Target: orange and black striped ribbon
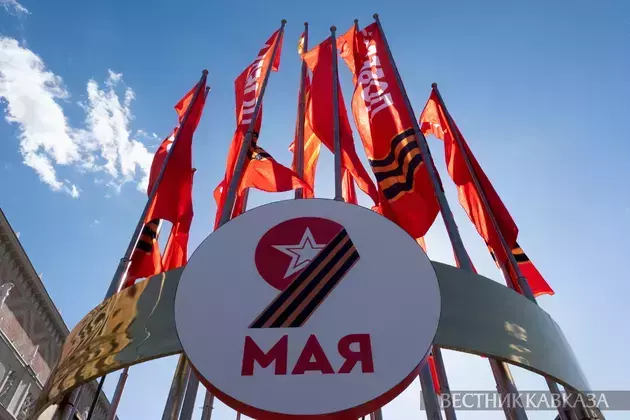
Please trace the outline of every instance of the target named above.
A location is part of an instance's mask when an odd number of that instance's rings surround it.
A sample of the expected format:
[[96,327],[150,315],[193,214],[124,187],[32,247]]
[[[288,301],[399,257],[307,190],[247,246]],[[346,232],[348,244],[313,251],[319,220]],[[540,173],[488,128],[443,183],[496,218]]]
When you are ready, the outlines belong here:
[[153,250],[153,242],[157,239],[160,220],[158,219],[154,219],[146,223],[141,232],[141,234],[136,246],[137,249],[146,253],[151,253]]
[[248,151],[248,158],[251,160],[257,160],[272,159],[271,155],[266,152],[263,148],[257,145],[258,133],[254,132],[252,137],[252,141],[250,147]]
[[404,193],[413,190],[415,173],[423,162],[419,146],[415,138],[413,129],[409,129],[400,133],[391,140],[390,153],[382,159],[371,159],[369,162],[372,168],[380,188],[387,199],[391,201],[395,201]]
[[530,260],[519,245],[517,244],[519,243],[515,243],[515,245],[512,249],[512,253],[516,259],[517,263],[521,264],[530,262]]
[[[516,242],[514,246],[511,250],[511,254],[512,253],[515,259],[518,264],[522,264],[530,262],[530,260],[519,245]],[[497,263],[497,260],[494,252],[490,246],[488,245],[492,259]]]
[[359,254],[347,233],[343,228],[295,279],[282,293],[278,295],[250,326],[250,328],[294,328],[301,327],[309,318],[338,284],[345,275],[359,259]]

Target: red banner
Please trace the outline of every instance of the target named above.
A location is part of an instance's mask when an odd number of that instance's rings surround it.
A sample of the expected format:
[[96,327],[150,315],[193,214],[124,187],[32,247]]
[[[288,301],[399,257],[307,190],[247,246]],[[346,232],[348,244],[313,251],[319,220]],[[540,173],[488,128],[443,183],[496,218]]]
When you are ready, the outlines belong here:
[[[185,265],[187,258],[188,236],[193,217],[192,190],[194,169],[192,167],[192,147],[193,135],[199,123],[205,103],[205,93],[206,81],[205,76],[202,81],[190,90],[175,106],[181,125],[174,130],[173,134],[163,141],[156,152],[151,166],[147,194],[151,193],[171,147],[173,148],[147,215],[141,236],[132,255],[125,286],[132,285],[136,279],[146,277]],[[172,226],[165,253],[161,257],[157,241],[159,220],[171,221]],[[187,121],[182,120],[187,110],[189,112]],[[193,103],[194,92],[199,92]],[[177,142],[173,143],[177,134]]]
[[[515,288],[520,291],[516,274],[508,263],[508,257],[499,237],[499,232],[494,228],[491,217],[495,219],[501,234],[514,254],[514,248],[520,250],[519,255],[522,254],[523,264],[519,263],[521,270],[529,273],[528,281],[534,295],[547,294],[553,294],[553,291],[516,243],[518,232],[518,228],[504,204],[467,144],[463,136],[455,124],[451,127],[445,110],[442,105],[438,94],[434,88],[420,118],[421,129],[425,135],[431,134],[444,141],[446,163],[449,174],[457,187],[459,200],[480,235],[488,245],[494,258],[496,254],[501,264],[507,268]],[[473,181],[473,173],[477,180],[481,190],[478,190]],[[481,195],[485,196],[489,209],[484,206]],[[465,160],[466,156],[472,168],[472,174],[469,170]],[[459,136],[462,147],[456,142],[455,133]]]
[[356,124],[373,171],[377,179],[380,198],[381,213],[399,225],[415,238],[424,236],[436,218],[439,209],[427,170],[414,135],[412,116],[407,112],[403,93],[399,88],[393,66],[388,59],[386,46],[377,26],[374,22],[358,33],[354,27],[338,40],[341,56],[354,74],[355,88],[352,103],[352,109]]
[[[330,37],[303,55],[304,60],[312,72],[312,87],[307,106],[307,111],[313,131],[326,147],[334,153],[333,97],[332,92],[333,79],[332,64],[332,42]],[[361,162],[356,152],[351,128],[343,98],[340,85],[338,83],[339,124],[342,166],[348,170],[361,190],[370,196],[375,204],[379,203],[378,191]]]

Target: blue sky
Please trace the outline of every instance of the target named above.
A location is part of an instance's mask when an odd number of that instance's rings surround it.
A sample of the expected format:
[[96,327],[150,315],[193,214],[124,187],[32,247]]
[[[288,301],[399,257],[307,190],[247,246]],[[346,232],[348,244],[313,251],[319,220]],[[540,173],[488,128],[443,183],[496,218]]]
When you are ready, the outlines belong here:
[[[223,176],[226,152],[235,126],[233,81],[285,17],[288,22],[280,72],[272,75],[265,100],[265,116],[260,142],[279,161],[289,165],[291,156],[287,148],[293,136],[300,64],[295,47],[305,19],[311,24],[311,43],[324,40],[332,23],[344,32],[356,17],[365,26],[378,11],[417,115],[429,95],[431,82],[438,82],[449,109],[519,226],[519,242],[556,291],[556,296],[540,298],[540,303],[562,327],[594,389],[630,389],[630,369],[626,361],[629,287],[626,272],[630,212],[629,167],[630,145],[626,134],[630,129],[630,59],[627,53],[629,3],[622,1],[510,1],[394,2],[320,0],[313,4],[293,1],[189,2],[68,1],[0,0],[0,100],[5,119],[0,122],[0,203],[70,328],[102,299],[146,199],[139,189],[155,148],[177,122],[172,106],[197,80],[203,67],[208,69],[212,89],[194,143],[195,184],[194,193],[195,216],[190,244],[193,250],[211,230],[215,209],[211,193]],[[119,411],[120,419],[159,419],[175,363],[173,357],[133,367]],[[479,272],[501,282],[501,278],[480,239],[462,211],[444,167],[442,144],[432,137],[429,142],[465,242]],[[494,385],[486,359],[445,351],[446,364],[452,389],[493,389]],[[384,410],[385,419],[423,419],[416,383]],[[438,221],[427,237],[430,258],[452,264],[452,254],[442,224]],[[332,198],[332,156],[327,151],[323,154],[315,193]],[[517,368],[511,369],[520,389],[546,389],[543,379]],[[501,419],[500,413],[459,412],[459,419]],[[253,192],[249,206],[289,197]],[[344,97],[349,101],[352,91],[349,72],[340,65]],[[213,419],[232,419],[235,413],[219,403]],[[531,413],[530,419],[552,419],[553,413]],[[111,396],[117,374],[107,380],[106,391]],[[628,413],[608,413],[607,419],[625,419]]]

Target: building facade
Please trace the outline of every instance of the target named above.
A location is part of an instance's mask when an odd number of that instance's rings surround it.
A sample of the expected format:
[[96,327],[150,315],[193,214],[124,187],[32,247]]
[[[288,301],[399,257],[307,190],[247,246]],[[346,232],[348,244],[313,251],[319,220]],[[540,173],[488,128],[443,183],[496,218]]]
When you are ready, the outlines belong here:
[[[0,208],[0,420],[24,420],[29,419],[34,404],[60,354],[62,345],[69,331],[59,312],[50,297],[21,244],[17,235]],[[84,420],[96,391],[97,385],[95,381],[84,387],[74,419]],[[92,420],[104,420],[110,403],[101,391]],[[50,408],[40,419],[53,417],[56,408]]]

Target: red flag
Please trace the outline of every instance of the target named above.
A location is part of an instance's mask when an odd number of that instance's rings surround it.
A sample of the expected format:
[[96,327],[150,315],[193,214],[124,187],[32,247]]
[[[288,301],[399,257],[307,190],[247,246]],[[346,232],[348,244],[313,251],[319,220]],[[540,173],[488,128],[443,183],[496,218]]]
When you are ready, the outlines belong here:
[[[193,104],[190,91],[175,107],[182,123],[182,116],[188,108],[180,109],[182,103],[188,102],[189,116],[185,123],[176,128],[171,136],[164,140],[156,152],[151,166],[148,187],[148,195],[152,191],[171,146],[173,148],[161,180],[158,186],[145,220],[146,224],[132,257],[126,280],[125,288],[134,283],[136,279],[146,277],[184,265],[187,259],[187,247],[188,235],[193,216],[192,195],[193,170],[192,165],[192,144],[193,134],[199,122],[205,102],[206,77],[199,83],[191,92],[200,91]],[[160,219],[171,221],[172,227],[164,256],[160,257],[157,241],[157,228]],[[173,144],[174,137],[179,130],[177,142]]]
[[186,264],[188,255],[187,249],[189,234],[187,230],[183,229],[179,223],[171,228],[171,232],[167,241],[164,254],[161,261],[163,269],[162,271],[168,271],[168,270],[184,266]]
[[[508,267],[507,261],[508,257],[499,238],[498,232],[494,228],[490,216],[481,199],[481,191],[483,192],[500,231],[509,247],[515,247],[518,234],[518,228],[504,204],[470,149],[458,128],[453,121],[453,127],[449,126],[448,119],[434,88],[420,118],[421,129],[425,135],[432,134],[444,141],[446,162],[449,173],[458,190],[459,201],[480,235],[485,241],[501,263]],[[534,290],[534,284],[530,282],[533,294],[554,293],[541,276],[538,276],[536,290]],[[480,191],[475,187],[472,176],[463,157],[467,156],[481,189]],[[461,149],[455,139],[454,133],[458,134],[462,144]],[[515,273],[510,272],[510,276],[515,280]]]
[[[249,151],[233,209],[231,219],[241,214],[245,211],[245,204],[244,195],[247,188],[254,188],[268,192],[281,192],[295,189],[302,188],[306,195],[312,195],[312,189],[306,182],[299,178],[295,172],[288,168],[280,164],[269,154],[262,148],[257,145],[256,139],[252,139],[252,144]],[[223,181],[215,188],[214,197],[218,207],[224,191],[225,182]],[[215,229],[218,228],[218,224],[220,219],[220,213],[218,208],[215,223]]]
[[[303,198],[314,198],[314,182],[317,165],[321,147],[321,142],[311,131],[307,138],[307,131],[305,126],[304,162],[304,174],[303,179],[305,183],[309,185],[310,190],[303,190]],[[295,142],[292,142],[288,149],[294,153],[294,156],[292,166],[292,170],[297,172],[297,155],[295,152]]]
[[352,102],[353,115],[367,155],[378,182],[380,197],[380,210],[382,214],[398,224],[416,239],[424,236],[436,218],[439,208],[427,170],[414,135],[412,118],[407,111],[403,93],[399,88],[393,66],[388,59],[386,47],[376,23],[368,26],[359,33],[354,26],[338,40],[342,57],[350,69],[354,70],[355,90]]
[[[512,253],[516,260],[522,274],[526,279],[535,297],[545,294],[550,295],[554,295],[555,293],[537,269],[517,243],[512,249]],[[512,277],[516,277],[513,273]],[[521,289],[517,286],[517,290]],[[516,284],[518,286],[517,281]]]
[[[511,251],[515,259],[522,274],[526,279],[534,297],[547,294],[548,295],[554,295],[555,293],[519,245],[517,243],[513,246]],[[515,290],[522,294],[522,291],[518,283],[518,276],[507,262],[503,263],[507,269],[510,279]],[[493,259],[499,268],[500,270],[502,268],[497,261],[493,251],[488,245],[488,248]]]
[[342,196],[345,202],[353,204],[358,205],[358,200],[356,195],[356,191],[355,184],[350,172],[346,168],[342,168]]
[[148,185],[147,190],[147,194],[150,194],[154,186],[158,176],[161,170],[171,145],[177,132],[177,128],[175,128],[172,134],[164,140],[158,148],[155,154],[150,168]]
[[[303,55],[304,60],[312,72],[312,87],[307,106],[307,110],[314,133],[334,154],[334,134],[332,100],[332,83],[333,79],[332,66],[332,39],[329,38]],[[361,190],[370,196],[375,204],[379,203],[378,191],[360,161],[355,149],[353,136],[340,86],[338,83],[339,105],[339,122],[342,166],[348,170]]]
[[124,287],[127,287],[135,282],[135,279],[149,277],[162,271],[160,252],[157,241],[160,221],[156,219],[146,223],[141,232],[137,245],[132,254],[131,261],[127,274]]
[[[190,104],[190,113],[186,123],[177,128],[179,132],[177,142],[173,145],[173,149],[146,220],[159,219],[167,220],[174,224],[192,218],[192,199],[191,195],[193,174],[192,165],[192,145],[193,135],[198,123],[205,104],[205,96],[204,92],[206,83],[205,77],[199,87],[199,93],[194,103]],[[170,139],[166,139],[159,148],[156,157],[156,161],[152,166],[152,174],[159,173],[157,169],[165,159],[167,150],[170,144]],[[153,186],[151,179],[149,185]],[[190,219],[186,222],[190,225]]]
[[[304,129],[303,178],[306,183],[310,186],[311,190],[303,190],[302,194],[303,198],[314,198],[314,183],[316,170],[321,147],[321,142],[313,131],[308,112],[305,113]],[[292,170],[297,172],[297,154],[295,150],[297,139],[289,145],[289,149],[293,154]],[[305,100],[306,104],[310,96],[311,88],[310,78],[307,73],[304,80]],[[297,129],[296,134],[297,137]]]
[[[215,189],[214,196],[217,206],[215,221],[215,230],[219,224],[223,208],[227,199],[227,191],[234,173],[234,169],[247,131],[252,120],[253,112],[259,97],[262,84],[265,75],[269,69],[277,72],[280,62],[282,36],[280,31],[276,31],[260,51],[254,62],[243,71],[235,81],[237,126],[230,149],[228,154],[224,178]],[[262,119],[262,105],[254,126],[254,131],[252,141],[241,177],[238,193],[242,192],[245,188],[255,188],[270,192],[286,191],[297,188],[310,188],[304,181],[300,180],[295,173],[277,162],[256,143],[260,131]],[[277,53],[273,63],[270,62],[275,43],[279,43]],[[235,207],[232,214],[240,213],[244,209]]]
[[262,148],[257,145],[256,137],[254,138],[247,157],[246,167],[244,171],[239,189],[240,192],[247,188],[254,188],[268,192],[278,192],[287,191],[299,188],[310,190],[310,186],[302,180],[290,169],[276,162],[275,159]]

